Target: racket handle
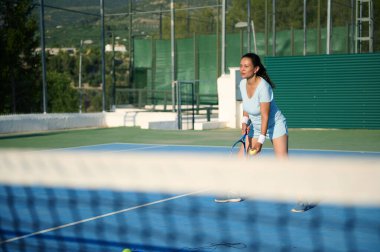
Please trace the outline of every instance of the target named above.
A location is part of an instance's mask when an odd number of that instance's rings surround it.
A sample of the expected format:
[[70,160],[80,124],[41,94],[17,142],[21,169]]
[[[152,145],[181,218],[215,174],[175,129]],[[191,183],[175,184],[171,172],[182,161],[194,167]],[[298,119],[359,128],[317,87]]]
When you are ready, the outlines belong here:
[[247,127],[249,127],[251,124],[251,119],[248,119],[247,123]]

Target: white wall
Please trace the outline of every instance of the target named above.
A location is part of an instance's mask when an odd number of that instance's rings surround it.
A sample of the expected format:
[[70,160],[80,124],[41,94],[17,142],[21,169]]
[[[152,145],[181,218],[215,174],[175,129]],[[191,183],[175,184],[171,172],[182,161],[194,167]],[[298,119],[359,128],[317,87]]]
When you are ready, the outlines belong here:
[[154,124],[156,127],[162,122],[162,128],[166,129],[165,125],[169,126],[167,129],[173,129],[171,124],[175,125],[176,130],[178,128],[177,123],[177,113],[171,112],[148,112],[144,110],[128,109],[119,109],[112,113],[105,113],[106,119],[106,123],[108,127],[114,127],[127,126],[131,127],[136,126],[140,127],[143,129],[148,129],[153,127]]
[[217,81],[218,98],[219,114],[219,121],[226,122],[227,127],[234,128],[238,128],[241,126],[240,121],[242,117],[242,105],[241,98],[240,94],[239,85],[241,79],[239,69],[238,67],[230,67],[230,74],[225,74],[220,77]]
[[43,131],[68,129],[83,128],[96,128],[107,127],[136,126],[145,129],[152,128],[151,122],[155,122],[153,125],[157,128],[161,123],[163,129],[175,129],[177,125],[177,117],[176,113],[168,112],[149,112],[138,110],[120,110],[122,111],[99,113],[84,113],[80,114],[76,113],[54,114],[33,114],[11,115],[0,116],[0,133],[38,132]]
[[0,116],[0,133],[32,132],[41,131],[56,130],[74,128],[101,127],[106,127],[105,118],[102,113],[76,114],[72,113],[66,113],[64,114],[32,114],[12,115]]

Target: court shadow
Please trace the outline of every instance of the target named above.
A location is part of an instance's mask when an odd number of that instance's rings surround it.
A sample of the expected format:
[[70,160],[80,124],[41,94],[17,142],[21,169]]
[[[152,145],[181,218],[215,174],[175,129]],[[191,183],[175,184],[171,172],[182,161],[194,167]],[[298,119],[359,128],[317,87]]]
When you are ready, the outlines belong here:
[[243,250],[249,247],[244,243],[240,242],[221,242],[219,243],[211,243],[208,245],[197,247],[190,248],[190,247],[183,248],[184,251],[209,251],[207,250],[214,251],[223,251],[221,250],[226,249],[229,251],[232,249]]
[[40,133],[31,133],[15,135],[5,135],[1,136],[0,134],[0,140],[11,139],[31,138],[35,137],[48,136],[49,136],[61,134],[66,134],[66,132],[42,132]]

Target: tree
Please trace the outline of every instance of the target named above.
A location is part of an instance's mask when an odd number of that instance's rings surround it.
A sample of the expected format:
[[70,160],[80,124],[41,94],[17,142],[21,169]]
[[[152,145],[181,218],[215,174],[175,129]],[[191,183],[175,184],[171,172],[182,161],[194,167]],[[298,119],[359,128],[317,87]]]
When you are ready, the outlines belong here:
[[47,58],[47,70],[50,71],[50,70],[55,71],[62,73],[68,73],[72,79],[77,78],[78,74],[78,62],[77,58],[72,56],[67,52],[61,51],[56,55],[49,55]]
[[71,83],[70,78],[67,74],[54,71],[49,71],[47,75],[48,89],[48,104],[49,112],[57,113],[68,112],[78,112],[79,105],[78,101],[79,93],[69,84]]
[[[175,13],[175,33],[176,38],[187,38],[192,37],[194,33],[201,34],[206,34],[215,32],[216,28],[217,17],[217,13],[216,9],[208,8],[197,10],[185,10],[185,8],[189,8],[190,6],[181,3],[175,5],[176,10]],[[170,39],[171,25],[171,15],[166,15],[163,19],[163,39]]]
[[0,100],[0,113],[9,113],[36,112],[41,110],[40,95],[41,91],[39,86],[40,72],[39,56],[35,54],[35,49],[38,45],[38,38],[35,36],[38,26],[35,18],[32,14],[33,9],[32,0],[20,0],[14,1],[4,0],[0,2]]

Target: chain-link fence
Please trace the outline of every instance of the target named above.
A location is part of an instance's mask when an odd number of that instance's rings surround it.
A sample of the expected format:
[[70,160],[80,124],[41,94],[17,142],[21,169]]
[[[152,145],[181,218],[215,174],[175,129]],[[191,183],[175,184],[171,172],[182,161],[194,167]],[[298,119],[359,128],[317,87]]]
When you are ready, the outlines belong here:
[[[364,5],[358,5],[356,0],[293,0],[289,1],[249,0],[161,0],[152,2],[148,0],[117,0],[55,1],[10,0],[4,2],[5,10],[6,4],[24,2],[31,5],[36,23],[44,21],[44,26],[36,30],[34,36],[44,35],[43,39],[46,53],[46,88],[40,89],[35,95],[39,97],[46,97],[47,112],[78,112],[111,111],[118,107],[143,107],[154,105],[162,105],[166,108],[173,103],[173,80],[198,80],[198,86],[195,91],[201,104],[217,104],[216,80],[225,70],[228,74],[228,67],[238,66],[241,55],[248,51],[255,51],[261,56],[280,56],[355,53],[358,47],[355,40],[358,17],[368,16],[370,13]],[[29,105],[22,105],[21,98],[16,99],[17,94],[24,94],[23,86],[14,84],[11,77],[4,77],[4,86],[1,113],[15,113],[28,112]],[[380,52],[380,42],[377,36],[379,27],[373,25],[373,52]],[[373,23],[377,25],[379,18],[380,6],[374,2],[372,14]],[[368,42],[362,40],[359,52],[366,52],[370,50]],[[368,24],[362,24],[361,29],[363,36],[367,36]],[[35,80],[38,86],[43,80],[43,74],[37,74]],[[42,98],[35,98],[35,103],[42,104]],[[41,45],[35,51],[40,52]],[[38,69],[39,73],[44,69]]]

